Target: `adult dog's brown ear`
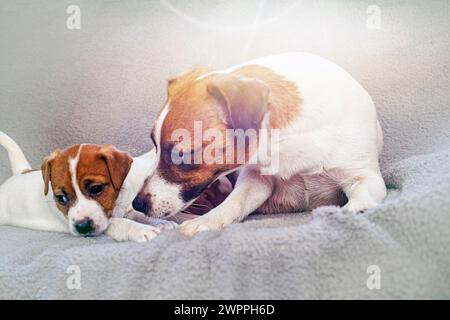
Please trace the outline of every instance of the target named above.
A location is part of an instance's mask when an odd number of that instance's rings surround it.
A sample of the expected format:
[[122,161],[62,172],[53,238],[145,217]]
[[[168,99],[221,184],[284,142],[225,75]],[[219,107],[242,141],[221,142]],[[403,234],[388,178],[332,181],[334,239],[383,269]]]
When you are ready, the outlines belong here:
[[191,84],[199,77],[203,75],[208,72],[208,68],[198,68],[188,72],[180,75],[175,78],[169,80],[168,83],[168,95],[171,96],[175,96],[178,92],[182,91],[185,87]]
[[126,152],[121,151],[111,145],[106,145],[101,147],[99,151],[99,155],[102,160],[105,161],[110,177],[113,186],[116,191],[120,190],[125,179],[131,167],[132,161],[133,163],[133,158]]
[[54,150],[50,155],[45,158],[44,159],[41,167],[43,179],[44,181],[44,195],[47,195],[49,190],[49,184],[51,180],[51,166],[54,159],[59,155],[60,151],[61,150]]
[[265,113],[268,111],[268,104],[270,89],[265,83],[259,80],[249,78],[239,77],[231,75],[220,75],[207,85],[207,89],[210,94],[218,100],[223,107],[225,117],[224,121],[234,129],[241,129],[246,130],[250,128],[257,130],[259,129]]

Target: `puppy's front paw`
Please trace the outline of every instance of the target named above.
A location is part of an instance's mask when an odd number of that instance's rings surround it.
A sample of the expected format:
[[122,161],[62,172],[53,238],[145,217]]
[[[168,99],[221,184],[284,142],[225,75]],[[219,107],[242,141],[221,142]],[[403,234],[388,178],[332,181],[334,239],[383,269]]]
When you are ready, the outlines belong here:
[[128,239],[132,241],[139,242],[146,242],[156,237],[161,231],[159,228],[153,226],[141,224],[136,224],[131,227],[128,234]]
[[227,225],[217,219],[204,217],[194,218],[196,219],[186,221],[181,224],[178,229],[182,233],[188,236],[192,236],[200,232],[214,230],[219,230],[225,227]]

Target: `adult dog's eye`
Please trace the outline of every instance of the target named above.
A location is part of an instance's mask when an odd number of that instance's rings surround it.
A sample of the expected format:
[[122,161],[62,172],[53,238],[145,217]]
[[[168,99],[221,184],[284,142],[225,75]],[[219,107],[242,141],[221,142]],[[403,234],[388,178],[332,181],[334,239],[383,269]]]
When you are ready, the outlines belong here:
[[104,185],[91,185],[88,190],[90,194],[90,195],[94,196],[98,196],[102,193],[104,189]]
[[181,163],[177,166],[180,170],[185,171],[189,171],[197,169],[200,166],[197,164],[185,163]]
[[194,153],[190,151],[191,152],[185,152],[181,153],[181,161],[177,166],[180,170],[184,171],[188,171],[196,169],[199,167],[199,164],[194,163],[195,161]]
[[55,197],[57,202],[61,205],[66,206],[68,204],[69,200],[68,196],[64,194],[60,194],[62,195],[56,195]]

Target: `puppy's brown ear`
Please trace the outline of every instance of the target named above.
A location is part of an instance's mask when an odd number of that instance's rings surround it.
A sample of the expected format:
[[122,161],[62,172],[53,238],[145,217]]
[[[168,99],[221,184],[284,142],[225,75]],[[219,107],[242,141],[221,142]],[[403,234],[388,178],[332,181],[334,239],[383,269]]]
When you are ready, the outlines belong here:
[[41,168],[44,182],[44,195],[47,195],[49,190],[49,184],[51,180],[51,166],[54,159],[59,155],[60,151],[61,150],[54,150],[48,157],[44,158]]
[[207,89],[210,94],[219,101],[223,108],[224,114],[224,121],[234,129],[241,129],[246,130],[250,128],[257,130],[259,129],[265,113],[268,111],[268,103],[270,88],[263,82],[255,79],[239,77],[227,75],[220,75],[207,85]]
[[101,147],[99,151],[99,155],[102,160],[105,161],[110,177],[112,183],[115,190],[119,191],[131,167],[132,161],[133,163],[133,158],[126,152],[121,151],[111,145],[106,145]]

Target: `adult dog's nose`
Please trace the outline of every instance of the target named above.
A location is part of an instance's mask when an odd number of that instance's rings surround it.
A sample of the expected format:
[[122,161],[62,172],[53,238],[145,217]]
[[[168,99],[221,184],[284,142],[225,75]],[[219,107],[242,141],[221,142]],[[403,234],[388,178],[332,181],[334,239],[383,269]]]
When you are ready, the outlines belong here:
[[146,195],[139,193],[135,198],[132,203],[133,208],[137,211],[147,214],[150,208],[150,205],[148,197]]
[[85,218],[76,222],[75,222],[74,226],[77,232],[81,234],[85,235],[93,231],[94,229],[94,224],[92,220],[88,218]]

